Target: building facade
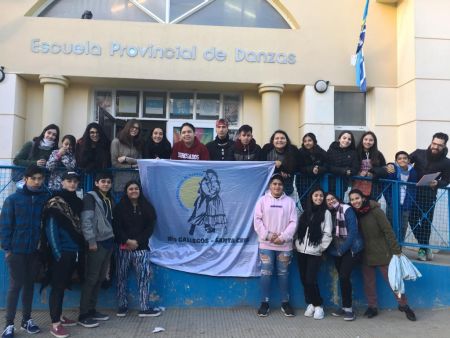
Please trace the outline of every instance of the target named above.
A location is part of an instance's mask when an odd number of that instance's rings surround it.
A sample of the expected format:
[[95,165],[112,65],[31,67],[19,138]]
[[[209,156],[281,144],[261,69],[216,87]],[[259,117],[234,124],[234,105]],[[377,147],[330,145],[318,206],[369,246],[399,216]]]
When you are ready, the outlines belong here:
[[[213,136],[215,119],[222,117],[229,119],[233,131],[243,124],[252,124],[257,143],[266,144],[274,130],[283,128],[298,146],[305,132],[315,132],[322,148],[327,148],[340,130],[349,129],[358,133],[370,129],[378,135],[379,147],[390,160],[399,149],[408,151],[427,146],[433,133],[439,131],[450,132],[450,9],[450,2],[445,0],[374,0],[370,2],[364,50],[368,91],[361,94],[355,84],[355,72],[350,60],[358,41],[365,0],[251,0],[133,1],[119,0],[97,1],[3,0],[0,16],[0,62],[5,76],[0,85],[1,162],[9,163],[24,142],[39,134],[43,127],[50,123],[59,124],[62,133],[80,137],[89,121],[99,120],[113,136],[116,127],[131,117],[141,119],[146,130],[154,126],[164,126],[171,141],[181,121],[191,121],[203,131],[204,141]],[[318,93],[313,86],[319,80],[329,81],[327,91]],[[92,20],[80,19],[86,9],[93,13]]]

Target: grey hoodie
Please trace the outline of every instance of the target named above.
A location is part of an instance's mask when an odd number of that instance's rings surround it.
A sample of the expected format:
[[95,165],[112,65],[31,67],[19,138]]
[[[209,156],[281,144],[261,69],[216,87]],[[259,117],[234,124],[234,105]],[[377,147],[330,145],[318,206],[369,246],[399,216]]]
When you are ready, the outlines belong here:
[[[81,228],[85,239],[90,245],[94,244],[98,241],[103,241],[114,237],[112,225],[108,218],[102,201],[95,191],[92,191],[87,193],[83,201],[83,210],[81,214]],[[113,205],[111,207],[112,210]]]

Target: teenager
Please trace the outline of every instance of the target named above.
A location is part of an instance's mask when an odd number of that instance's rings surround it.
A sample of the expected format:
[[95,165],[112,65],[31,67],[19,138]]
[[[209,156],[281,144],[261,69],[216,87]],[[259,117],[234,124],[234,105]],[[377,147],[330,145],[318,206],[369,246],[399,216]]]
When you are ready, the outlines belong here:
[[105,169],[111,167],[110,141],[99,124],[95,122],[88,124],[83,134],[82,138],[77,141],[75,155],[76,153],[76,160],[77,166],[87,172],[93,172]]
[[275,174],[270,178],[269,185],[269,189],[264,196],[259,199],[256,205],[254,215],[254,227],[258,236],[259,244],[259,256],[261,263],[261,274],[260,281],[262,297],[261,305],[257,313],[261,317],[266,317],[269,313],[270,287],[271,287],[272,275],[276,268],[281,299],[282,302],[281,309],[285,316],[291,317],[295,315],[294,311],[290,305],[289,300],[289,267],[292,258],[293,236],[296,230],[297,220],[297,214],[294,200],[285,194],[283,190],[284,182],[284,177],[280,174]]
[[361,137],[356,149],[359,163],[359,170],[356,176],[360,176],[369,178],[372,180],[357,180],[353,183],[353,187],[359,189],[367,196],[371,196],[373,200],[377,200],[381,197],[382,189],[381,184],[373,180],[380,178],[386,178],[388,173],[386,169],[386,162],[382,153],[378,150],[377,137],[372,131],[366,131]]
[[172,149],[170,143],[167,139],[165,134],[162,128],[156,127],[150,131],[150,137],[144,147],[143,158],[146,159],[169,159],[171,154]]
[[46,164],[46,168],[51,172],[50,177],[48,183],[48,188],[52,191],[56,191],[61,190],[62,186],[62,179],[61,174],[67,171],[74,171],[76,167],[75,150],[76,138],[72,135],[65,135],[62,139],[61,146],[58,150],[54,150],[51,154]]
[[[130,119],[125,125],[118,135],[111,143],[111,162],[113,168],[126,169],[137,169],[137,159],[142,158],[142,150],[143,146],[141,138],[141,126],[139,121],[135,119]],[[138,173],[126,172],[121,172],[119,171],[115,173],[114,184],[114,191],[122,191],[125,184],[131,179],[138,179],[139,177]]]
[[359,232],[357,218],[352,208],[348,205],[341,202],[336,196],[331,193],[326,193],[325,198],[329,212],[331,212],[333,224],[332,231],[332,241],[326,252],[334,257],[334,263],[338,274],[342,301],[342,307],[332,312],[332,316],[341,317],[346,321],[353,321],[356,317],[355,312],[352,307],[352,290],[351,275],[354,268],[360,261],[361,252],[363,248],[363,243],[362,238]]
[[258,161],[260,157],[261,147],[258,145],[253,137],[252,132],[253,130],[251,126],[247,125],[242,125],[238,131],[238,138],[235,142],[232,149],[234,158],[234,160],[239,161]]
[[318,284],[318,272],[321,264],[323,252],[326,250],[331,242],[332,220],[331,213],[327,210],[327,206],[325,201],[324,192],[321,188],[313,188],[308,197],[305,211],[300,216],[295,244],[298,254],[297,259],[300,276],[304,291],[305,302],[308,304],[304,315],[319,320],[324,318],[323,301],[320,295]]
[[285,131],[281,130],[277,130],[271,135],[270,142],[264,145],[261,152],[261,161],[275,161],[275,165],[276,167],[275,172],[282,175],[284,179],[284,190],[287,195],[291,195],[294,190],[293,183],[296,166],[295,159],[298,150],[296,146],[292,145],[289,137]]
[[[79,177],[77,173],[72,171],[68,171],[63,174],[61,184],[62,189],[56,193],[46,204],[43,219],[45,228],[45,237],[48,248],[51,250],[50,279],[51,290],[49,298],[49,305],[51,321],[50,333],[58,338],[64,338],[70,336],[65,327],[76,325],[76,322],[61,315],[65,289],[70,285],[71,278],[76,266],[78,252],[83,248],[84,240],[81,230],[81,221],[80,219],[83,203],[81,199],[77,197],[76,191],[79,183]],[[41,242],[41,247],[45,244]]]
[[234,160],[233,150],[234,141],[230,139],[228,132],[228,121],[224,119],[220,119],[216,121],[216,133],[217,135],[215,139],[206,145],[211,161],[230,161]]
[[81,214],[81,226],[84,238],[88,243],[88,251],[86,257],[86,267],[85,280],[81,289],[80,304],[80,311],[78,323],[85,327],[91,328],[99,325],[98,321],[108,320],[109,316],[96,311],[99,290],[102,282],[106,276],[110,262],[114,244],[114,236],[112,224],[112,214],[114,201],[110,193],[112,182],[112,177],[110,173],[106,172],[98,172],[95,177],[95,186],[94,190],[87,193],[83,200],[83,210]]
[[19,152],[15,157],[13,161],[14,165],[18,166],[29,167],[32,163],[45,168],[46,163],[50,156],[53,150],[57,149],[59,140],[59,133],[60,135],[59,127],[54,124],[50,124],[44,128],[40,135],[33,138],[33,140],[25,143]]
[[38,258],[37,250],[40,236],[41,220],[43,206],[50,196],[43,186],[45,175],[45,168],[36,164],[31,164],[24,173],[24,185],[11,195],[7,197],[2,206],[0,218],[0,236],[1,246],[5,253],[5,260],[8,267],[9,281],[9,286],[6,298],[6,325],[2,334],[2,338],[12,338],[14,334],[14,322],[19,295],[22,290],[22,317],[21,328],[30,333],[40,333],[40,328],[36,325],[31,317],[35,275]]
[[[348,188],[350,181],[350,177],[356,175],[359,169],[359,163],[357,154],[355,148],[355,139],[353,133],[349,131],[342,131],[339,135],[337,141],[332,142],[327,152],[328,171],[336,176],[341,177],[342,185],[340,186],[342,195]],[[329,191],[336,193],[336,179],[330,176],[329,181]]]
[[137,181],[132,180],[126,183],[123,196],[114,209],[114,229],[116,241],[119,245],[116,268],[117,268],[117,287],[119,307],[117,314],[118,317],[125,317],[128,311],[128,272],[131,264],[134,267],[138,284],[140,309],[139,317],[159,316],[161,312],[152,308],[149,303],[150,297],[149,290],[149,286],[152,275],[151,263],[150,262],[149,239],[153,232],[154,224],[156,217],[155,209],[146,199],[143,195],[141,187]]
[[[397,198],[399,209],[398,217],[399,221],[399,237],[404,242],[408,225],[409,213],[416,200],[416,185],[406,183],[416,183],[418,179],[417,177],[417,173],[413,165],[410,164],[410,158],[408,153],[404,151],[400,151],[395,154],[395,164],[390,163],[387,165],[388,179],[400,182],[398,191],[400,192],[397,196],[393,196],[394,190],[392,189],[392,185],[389,185],[384,194],[386,201],[386,214],[389,221],[393,226],[393,201]],[[422,260],[426,260],[425,252],[421,252],[419,259]]]
[[318,179],[326,172],[327,168],[326,157],[327,159],[326,151],[318,145],[315,134],[311,133],[306,133],[302,139],[302,145],[297,154],[297,170],[300,174],[296,176],[296,187],[303,210],[305,210],[308,193],[311,187],[319,184]]
[[439,131],[433,135],[431,143],[427,149],[416,149],[410,156],[410,160],[417,172],[419,181],[425,174],[434,174],[441,171],[440,176],[434,180],[432,180],[428,186],[417,187],[415,207],[411,209],[409,217],[409,223],[419,244],[425,245],[419,249],[418,256],[419,260],[432,260],[433,256],[432,249],[426,248],[429,243],[431,232],[431,224],[433,223],[434,211],[437,195],[437,189],[446,187],[450,182],[450,160],[447,156],[448,152],[447,144],[448,140],[448,135]]
[[[364,284],[364,289],[368,304],[368,308],[363,315],[372,318],[378,314],[377,303],[376,276],[376,269],[380,271],[386,283],[389,287],[388,272],[388,267],[393,255],[401,255],[401,249],[396,240],[391,226],[380,206],[377,202],[367,199],[361,191],[357,189],[352,189],[349,194],[350,202],[357,216],[360,229],[364,242],[364,248],[362,258],[362,269]],[[407,302],[406,293],[399,296],[393,292],[394,296],[399,304],[398,309],[406,314],[408,320],[415,321],[416,317],[412,309],[408,306]]]
[[178,160],[208,160],[210,159],[208,150],[198,139],[195,135],[195,128],[192,124],[185,122],[187,123],[183,123],[180,129],[181,140],[175,143],[172,150],[171,159]]

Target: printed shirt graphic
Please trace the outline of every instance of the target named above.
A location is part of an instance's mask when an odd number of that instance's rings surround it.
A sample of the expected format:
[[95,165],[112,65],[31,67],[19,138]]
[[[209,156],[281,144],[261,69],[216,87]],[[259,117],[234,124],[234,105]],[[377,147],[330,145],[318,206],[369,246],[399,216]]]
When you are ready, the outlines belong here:
[[253,229],[253,212],[257,201],[267,188],[268,181],[274,169],[274,162],[222,162],[210,161],[192,162],[168,160],[138,160],[139,170],[144,193],[154,206],[157,214],[157,221],[149,245],[151,249],[151,261],[156,264],[181,271],[216,276],[237,276],[241,277],[256,276],[260,274],[258,263],[258,243],[256,234]]

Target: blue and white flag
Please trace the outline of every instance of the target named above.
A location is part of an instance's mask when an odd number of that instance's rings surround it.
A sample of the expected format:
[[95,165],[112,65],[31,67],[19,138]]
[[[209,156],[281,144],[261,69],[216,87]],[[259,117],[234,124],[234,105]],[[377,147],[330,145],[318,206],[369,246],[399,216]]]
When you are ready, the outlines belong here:
[[246,277],[259,275],[258,258],[258,243],[257,236],[253,228],[253,213],[256,202],[265,191],[274,167],[274,162],[232,162],[198,161],[139,160],[138,165],[144,194],[155,207],[157,218],[155,230],[150,240],[151,260],[155,264],[181,271],[216,276],[231,276]]
[[365,39],[366,29],[366,20],[368,12],[369,0],[366,0],[365,8],[364,9],[362,22],[357,49],[355,55],[353,56],[352,63],[355,67],[356,75],[356,84],[359,88],[361,92],[366,92],[367,86],[366,82],[365,63],[363,49]]

